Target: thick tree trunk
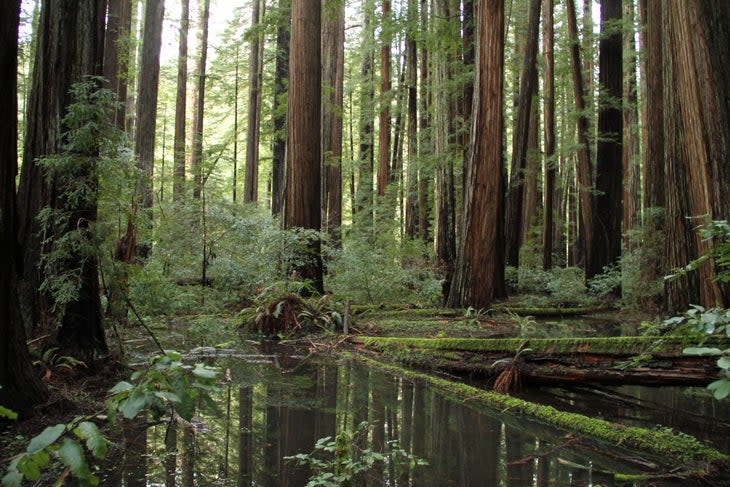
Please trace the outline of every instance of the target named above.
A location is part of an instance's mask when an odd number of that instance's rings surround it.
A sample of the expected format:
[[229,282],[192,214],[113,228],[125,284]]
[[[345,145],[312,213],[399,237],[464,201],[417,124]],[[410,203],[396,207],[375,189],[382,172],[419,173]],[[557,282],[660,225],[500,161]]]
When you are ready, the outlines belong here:
[[503,220],[504,216],[503,185],[503,135],[504,123],[503,108],[504,56],[504,2],[500,0],[487,0],[482,3],[477,19],[479,23],[474,107],[471,154],[467,164],[467,185],[464,192],[466,202],[463,219],[462,241],[459,250],[456,270],[447,305],[454,307],[473,306],[477,308],[488,307],[494,298],[504,296],[504,257]]
[[193,176],[193,197],[198,200],[201,195],[204,183],[203,178],[203,141],[205,98],[205,90],[206,78],[208,41],[210,0],[202,0],[200,23],[201,32],[200,37],[200,49],[197,73],[197,94],[195,98],[195,104],[191,159],[191,168]]
[[628,56],[625,63],[623,103],[623,145],[622,162],[625,181],[623,185],[623,226],[622,231],[624,248],[630,251],[633,244],[628,233],[639,226],[641,196],[639,120],[637,82],[637,54],[635,38],[635,18],[633,2],[624,2],[625,19],[631,27],[624,39],[624,51]]
[[256,203],[258,199],[258,180],[260,113],[261,67],[260,58],[260,45],[262,41],[262,36],[259,31],[261,4],[260,0],[253,0],[252,4],[250,57],[249,72],[249,95],[245,176],[244,187],[244,203]]
[[[328,232],[336,245],[341,240],[340,229],[342,217],[342,157],[344,77],[344,36],[345,32],[344,7],[335,0],[329,0],[325,6],[325,18],[322,43],[323,57],[323,81],[328,98],[323,103],[323,117],[322,136],[324,184],[323,199],[324,207],[323,216],[324,230]],[[327,7],[334,4],[334,8]]]
[[186,177],[185,158],[185,147],[187,102],[188,54],[189,14],[189,6],[190,0],[181,0],[181,8],[178,59],[175,123],[173,165],[174,169],[173,186],[173,200],[178,201],[183,198]]
[[[289,70],[291,74],[289,86],[286,181],[286,195],[284,211],[284,228],[301,228],[319,231],[321,227],[320,189],[321,141],[321,2],[298,0],[292,3],[292,23],[290,61]],[[309,255],[300,256],[296,270],[303,279],[310,281],[317,292],[323,293],[322,264],[319,239],[311,239],[309,245]]]
[[519,96],[517,108],[518,112],[513,135],[512,163],[511,165],[507,209],[506,236],[507,264],[515,267],[519,267],[519,251],[522,244],[521,238],[522,226],[522,212],[530,123],[530,115],[532,107],[532,98],[537,82],[537,69],[536,62],[539,32],[539,27],[541,0],[530,0],[527,37],[520,80]]
[[285,166],[286,132],[286,108],[282,103],[287,91],[286,87],[289,75],[289,58],[290,40],[291,0],[279,0],[277,15],[276,55],[275,64],[273,116],[274,140],[272,150],[272,215],[279,215],[283,202],[284,171]]
[[555,190],[555,179],[557,162],[555,158],[555,105],[554,40],[554,0],[544,0],[544,21],[543,44],[545,62],[544,85],[544,131],[545,167],[543,233],[543,270],[550,270],[553,265],[554,240]]
[[[429,70],[429,50],[426,42],[422,39],[420,51],[421,62],[420,67],[420,85],[422,89],[420,100],[420,111],[419,129],[420,134],[418,152],[420,160],[432,154],[433,144],[429,129],[431,125],[430,109],[432,96],[432,92],[429,88],[430,79]],[[418,169],[418,229],[421,240],[427,243],[431,242],[430,216],[431,210],[429,193],[430,183],[432,173],[430,169],[421,164]],[[429,29],[429,13],[427,0],[420,0],[420,13],[421,33],[427,33]]]
[[[97,259],[71,251],[65,263],[78,272],[78,299],[66,305],[60,317],[54,312],[53,297],[41,292],[39,287],[45,278],[39,265],[43,248],[42,238],[72,232],[81,232],[96,221],[96,198],[92,193],[80,203],[64,193],[64,182],[55,176],[49,178],[38,161],[47,156],[58,154],[66,141],[64,135],[68,127],[63,127],[61,122],[69,105],[75,101],[70,92],[72,85],[83,80],[87,75],[101,75],[102,53],[103,48],[101,4],[93,0],[76,0],[64,3],[50,2],[43,7],[39,26],[38,46],[34,65],[33,82],[29,103],[20,190],[18,195],[20,223],[18,235],[23,251],[22,277],[19,286],[22,296],[22,309],[27,329],[44,330],[53,337],[64,353],[88,360],[107,352],[101,318],[98,288]],[[75,171],[75,185],[83,182],[94,190],[98,185],[94,154],[85,152],[78,155],[85,161]],[[66,213],[68,217],[68,226],[52,224],[41,230],[37,216],[45,208]],[[71,176],[64,173],[66,183]],[[51,238],[47,242],[52,245],[55,239]]]
[[581,248],[584,265],[587,265],[588,257],[592,243],[591,190],[592,186],[591,169],[591,148],[588,136],[589,128],[588,116],[586,110],[586,90],[584,86],[577,26],[575,4],[574,0],[567,0],[566,5],[570,46],[575,105],[575,109],[578,115],[577,126],[578,136],[577,165],[576,169],[579,195],[580,227],[578,240],[582,242]]
[[15,183],[17,171],[17,85],[18,33],[20,1],[16,1],[11,5],[5,5],[0,17],[0,65],[6,68],[0,77],[0,114],[3,118],[0,128],[0,251],[4,257],[3,277],[0,281],[0,334],[3,338],[0,343],[0,405],[18,412],[26,412],[33,405],[43,400],[46,395],[45,389],[33,370],[27,348],[25,329],[21,318],[16,284],[17,274],[20,263],[20,249],[16,242],[17,211],[15,197]]
[[144,178],[138,186],[137,195],[144,208],[151,208],[153,204],[153,175],[159,77],[162,28],[164,12],[164,0],[147,0],[145,15],[143,47],[138,87],[137,108],[137,127],[135,145],[135,154],[138,159],[137,164],[142,173]]
[[621,253],[621,240],[623,208],[622,202],[623,190],[622,142],[623,122],[621,106],[623,84],[622,53],[623,47],[621,31],[614,24],[622,18],[621,0],[601,0],[601,27],[603,34],[600,41],[599,64],[599,81],[600,101],[598,123],[599,140],[598,142],[595,192],[592,203],[592,236],[590,250],[586,268],[586,275],[588,279],[602,273],[606,267],[617,263]]

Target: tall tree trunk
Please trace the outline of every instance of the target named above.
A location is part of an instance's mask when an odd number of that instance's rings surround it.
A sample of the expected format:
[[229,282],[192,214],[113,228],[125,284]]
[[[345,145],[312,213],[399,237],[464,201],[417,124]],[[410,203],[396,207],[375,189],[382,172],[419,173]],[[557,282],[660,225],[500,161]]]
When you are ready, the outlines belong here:
[[178,60],[175,124],[173,164],[174,168],[173,187],[173,199],[178,202],[183,198],[184,194],[186,168],[185,167],[185,148],[187,100],[188,56],[189,12],[189,6],[190,0],[181,0],[181,7]]
[[127,85],[128,58],[129,44],[128,38],[130,34],[131,22],[131,0],[109,0],[108,7],[108,17],[105,38],[103,73],[109,84],[109,88],[116,94],[119,106],[113,113],[113,121],[121,130],[125,129],[125,113]]
[[624,65],[625,69],[623,93],[623,138],[624,142],[622,158],[623,170],[625,181],[623,187],[623,243],[625,249],[631,250],[632,243],[629,233],[639,225],[641,197],[639,120],[637,84],[637,52],[635,38],[635,16],[633,2],[624,2],[624,12],[626,21],[630,27],[624,39],[624,53],[629,56]]
[[[420,134],[418,152],[419,160],[423,160],[432,153],[433,149],[432,139],[429,131],[431,124],[430,109],[432,93],[429,87],[430,80],[429,69],[429,52],[427,44],[424,38],[421,42],[420,53],[421,60],[420,69],[420,84],[422,88],[419,127]],[[430,217],[430,202],[429,193],[431,174],[430,169],[421,164],[418,170],[418,229],[420,239],[428,244],[431,240]],[[425,34],[429,28],[429,13],[427,0],[420,0],[420,10],[421,32]]]
[[138,167],[142,172],[144,178],[138,186],[137,195],[144,208],[151,208],[153,204],[153,175],[159,77],[162,28],[164,12],[164,0],[147,0],[145,15],[143,48],[138,86],[137,107],[137,127],[135,143],[135,154],[138,159]]
[[417,92],[418,76],[418,64],[415,34],[417,30],[418,14],[418,5],[417,0],[408,0],[406,36],[406,67],[405,65],[407,84],[407,150],[408,162],[406,180],[405,229],[405,234],[410,237],[416,237],[418,230],[418,163],[417,156],[418,104]]
[[489,306],[494,298],[504,296],[504,251],[503,228],[504,208],[503,193],[504,189],[503,132],[504,127],[503,104],[504,60],[504,2],[500,0],[485,0],[481,4],[477,18],[479,22],[475,90],[471,153],[467,165],[467,185],[464,192],[466,202],[463,219],[462,241],[459,250],[456,269],[447,305],[454,307],[473,306],[478,308]]
[[[680,139],[686,155],[690,210],[686,217],[704,217],[709,220],[727,218],[730,207],[730,169],[726,166],[730,155],[730,87],[727,44],[730,40],[730,4],[714,0],[710,2],[692,0],[671,5],[665,12],[668,16],[664,25],[668,24],[674,67],[673,85],[676,92],[681,126]],[[711,262],[706,262],[696,270],[698,280],[700,304],[707,307],[726,305],[727,290],[721,287],[715,278],[715,270]],[[694,232],[695,253],[692,258],[710,251],[714,244]]]
[[540,145],[540,125],[539,114],[540,116],[538,93],[538,84],[536,82],[533,88],[529,121],[528,141],[526,159],[526,164],[524,174],[524,186],[520,235],[520,241],[524,244],[528,242],[531,238],[531,231],[538,215],[538,201],[540,198],[540,194],[538,186],[538,180],[542,166]]
[[554,0],[544,0],[544,20],[543,45],[545,62],[544,85],[544,133],[545,165],[543,236],[543,270],[550,270],[553,265],[554,240],[555,190],[555,179],[557,162],[555,158],[555,76],[554,69],[555,65],[554,58]]
[[520,80],[519,98],[517,108],[518,112],[513,135],[512,164],[511,163],[507,208],[506,236],[507,264],[515,267],[519,267],[519,251],[522,243],[520,238],[522,227],[522,210],[529,131],[529,123],[532,104],[532,96],[537,80],[537,71],[536,62],[538,41],[541,0],[530,0],[527,38]]
[[[291,76],[289,85],[286,180],[286,195],[284,211],[284,228],[301,228],[319,231],[321,227],[320,189],[321,145],[321,1],[307,1],[299,0],[292,3],[292,23],[290,61],[289,69]],[[296,270],[303,279],[310,281],[317,292],[323,293],[322,264],[319,239],[310,239],[308,255],[300,256]]]
[[44,399],[47,393],[32,367],[26,343],[26,334],[21,317],[16,284],[17,272],[21,263],[21,250],[16,240],[17,224],[17,211],[15,197],[17,166],[17,144],[18,112],[17,89],[18,35],[20,4],[19,0],[10,5],[5,5],[0,16],[0,65],[6,67],[0,78],[0,115],[3,119],[0,125],[0,250],[4,256],[3,276],[0,280],[0,334],[3,338],[0,344],[0,405],[23,413]]
[[380,53],[380,76],[381,80],[380,91],[379,136],[379,166],[377,184],[378,196],[384,196],[389,180],[390,140],[390,92],[391,88],[390,71],[390,51],[391,35],[390,31],[392,28],[390,21],[390,0],[382,0],[381,50]]
[[623,121],[621,106],[623,83],[622,53],[623,47],[621,30],[615,24],[622,19],[621,0],[601,0],[601,25],[602,33],[599,52],[599,81],[600,101],[598,121],[598,130],[599,134],[596,170],[596,192],[593,199],[592,222],[592,240],[585,274],[589,279],[603,272],[605,267],[617,263],[621,253],[622,207],[623,185],[622,148]]
[[578,184],[580,217],[579,234],[578,240],[583,243],[580,249],[582,253],[582,260],[586,266],[592,242],[591,191],[592,186],[591,169],[591,148],[588,136],[589,128],[588,116],[586,112],[586,90],[584,86],[580,50],[580,43],[578,37],[575,4],[574,0],[567,0],[566,5],[570,43],[571,60],[575,105],[575,109],[578,115],[577,124],[578,137],[577,164],[576,171]]
[[279,0],[277,15],[276,55],[273,97],[273,117],[274,139],[272,150],[272,215],[278,215],[281,211],[283,200],[283,191],[285,160],[286,138],[286,106],[282,103],[287,91],[287,83],[289,75],[290,28],[291,16],[291,0]]
[[[435,132],[433,139],[434,143],[434,152],[438,160],[436,171],[436,252],[438,266],[444,277],[442,288],[444,302],[447,298],[451,284],[456,256],[454,209],[454,184],[452,122],[455,115],[452,102],[453,95],[447,86],[452,76],[449,67],[451,51],[443,45],[439,49],[434,51],[434,60],[433,93]],[[448,38],[450,33],[449,28],[450,10],[446,0],[436,0],[434,11],[436,34],[442,38]]]
[[263,39],[259,30],[261,4],[259,0],[253,0],[252,4],[250,57],[249,72],[249,95],[246,156],[246,167],[244,187],[244,203],[256,203],[258,199],[258,174],[260,115],[260,92],[261,78],[260,45]]
[[336,245],[340,240],[340,229],[342,217],[342,160],[344,73],[344,38],[345,20],[344,5],[337,0],[326,0],[322,43],[324,92],[328,95],[323,104],[323,117],[322,136],[324,184],[323,198],[324,208],[323,214],[325,226],[324,230],[328,232]]
[[366,0],[363,4],[363,42],[361,74],[360,100],[359,139],[359,174],[356,200],[358,217],[357,221],[361,222],[363,231],[373,226],[373,181],[374,159],[373,147],[374,143],[373,110],[374,97],[373,76],[373,54],[368,46],[374,33],[372,22],[373,0]]
[[[62,312],[55,312],[53,297],[39,290],[45,276],[39,265],[43,251],[51,251],[55,238],[73,231],[87,236],[85,229],[96,221],[96,197],[94,193],[98,183],[95,163],[98,147],[85,149],[78,156],[82,160],[73,175],[63,174],[63,180],[57,175],[49,176],[39,163],[42,158],[60,153],[64,149],[66,128],[61,122],[69,106],[76,101],[70,92],[72,85],[91,75],[99,76],[102,72],[103,49],[101,3],[91,0],[77,0],[64,3],[50,2],[43,5],[39,27],[39,34],[27,120],[20,188],[18,198],[20,228],[18,232],[19,242],[23,249],[22,277],[19,287],[23,297],[22,304],[26,326],[50,334],[61,349],[61,353],[88,360],[108,352],[102,327],[98,285],[98,260],[72,250],[63,264],[78,272],[77,286],[78,298],[67,304]],[[45,208],[66,213],[68,225],[53,222],[42,229],[36,216]],[[64,192],[64,184],[72,179],[75,184],[85,184],[94,190],[80,201]],[[82,245],[94,245],[87,239]]]
[[191,157],[191,166],[193,177],[193,197],[198,200],[201,195],[203,184],[203,141],[205,98],[205,90],[206,78],[208,41],[210,0],[203,0],[200,16],[200,50],[197,73],[197,93],[195,101],[193,139]]

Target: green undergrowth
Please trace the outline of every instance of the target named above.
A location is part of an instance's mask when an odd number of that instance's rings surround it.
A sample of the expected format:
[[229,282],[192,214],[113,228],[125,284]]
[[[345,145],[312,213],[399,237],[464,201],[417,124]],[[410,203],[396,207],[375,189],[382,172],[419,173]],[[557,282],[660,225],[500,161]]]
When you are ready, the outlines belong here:
[[396,318],[400,317],[415,318],[431,318],[436,317],[455,318],[464,316],[464,311],[447,308],[384,308],[380,306],[370,305],[351,305],[351,311],[356,317],[363,318]]
[[580,307],[553,307],[549,306],[543,307],[513,306],[507,305],[497,305],[490,309],[491,312],[516,314],[522,316],[526,315],[537,316],[577,316],[600,312],[609,311],[611,307],[598,307],[594,306]]
[[553,427],[579,434],[614,447],[644,452],[661,459],[664,464],[680,461],[686,468],[705,466],[709,462],[730,461],[729,456],[703,444],[694,437],[683,434],[677,435],[667,431],[626,426],[601,419],[592,418],[579,414],[559,411],[553,407],[529,402],[524,400],[436,377],[364,357],[357,357],[369,365],[413,380],[424,381],[437,389],[446,396],[473,407],[486,407],[507,415],[522,415]]
[[392,319],[373,320],[373,321],[361,319],[357,323],[365,324],[375,328],[374,333],[390,336],[398,336],[402,337],[417,336],[423,336],[436,338],[447,337],[484,337],[490,334],[488,329],[476,322],[464,320],[450,320],[446,319],[436,320],[432,319],[414,320]]
[[[595,353],[621,355],[632,355],[649,351],[654,355],[681,355],[688,342],[686,337],[666,337],[662,338],[643,336],[630,337],[565,338],[534,339],[516,338],[482,339],[478,338],[419,338],[397,337],[356,337],[356,341],[374,349],[406,348],[440,350],[456,350],[480,352],[513,352],[520,348],[530,348],[532,352],[543,353]],[[717,345],[730,344],[730,339],[721,339]]]

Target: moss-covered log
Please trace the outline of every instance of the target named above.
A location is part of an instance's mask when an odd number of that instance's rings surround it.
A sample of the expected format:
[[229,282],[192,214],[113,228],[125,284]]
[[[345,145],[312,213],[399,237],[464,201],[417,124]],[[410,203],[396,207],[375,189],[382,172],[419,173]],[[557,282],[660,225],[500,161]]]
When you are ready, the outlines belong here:
[[614,448],[636,452],[652,458],[663,465],[683,465],[683,469],[697,471],[699,475],[730,460],[729,456],[703,444],[695,438],[687,435],[676,435],[664,430],[653,430],[637,427],[631,427],[574,413],[562,412],[550,406],[537,404],[513,397],[484,390],[464,384],[405,369],[368,358],[359,357],[371,366],[411,379],[425,382],[445,395],[474,408],[488,408],[494,410],[497,414],[522,417],[574,434],[588,441],[596,441]]
[[[691,385],[705,385],[716,378],[717,370],[714,358],[684,355],[681,350],[690,345],[684,337],[666,337],[659,340],[655,337],[570,338],[550,339],[431,339],[361,337],[354,340],[408,365],[434,370],[440,370],[461,375],[495,378],[508,369],[517,370],[523,383],[579,384]],[[727,340],[716,344],[727,348]]]

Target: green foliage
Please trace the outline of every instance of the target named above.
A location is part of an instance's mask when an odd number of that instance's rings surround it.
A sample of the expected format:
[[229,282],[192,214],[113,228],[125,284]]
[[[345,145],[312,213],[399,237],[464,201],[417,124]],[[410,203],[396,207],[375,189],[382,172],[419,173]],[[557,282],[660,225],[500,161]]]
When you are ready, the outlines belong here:
[[329,277],[328,286],[336,296],[362,304],[412,304],[420,306],[434,305],[441,296],[441,282],[436,276],[430,264],[429,252],[423,243],[415,240],[408,240],[398,243],[377,245],[358,235],[352,235],[343,245],[343,249],[334,249],[328,264]]
[[112,389],[108,404],[109,416],[114,419],[119,412],[127,419],[135,418],[142,410],[149,410],[155,420],[166,414],[176,414],[185,420],[189,421],[198,402],[213,410],[217,409],[210,396],[216,389],[217,370],[199,363],[194,366],[184,364],[180,353],[168,350],[166,353],[152,357],[148,367],[132,373],[131,382],[120,382]]
[[674,327],[681,325],[687,325],[690,331],[699,336],[699,346],[684,348],[684,354],[695,355],[718,356],[717,366],[720,370],[720,378],[708,385],[708,389],[712,391],[716,399],[723,399],[730,395],[730,348],[722,349],[715,347],[707,347],[703,345],[707,338],[716,335],[730,337],[730,310],[716,308],[706,309],[697,305],[692,305],[690,309],[681,316],[675,317],[665,320],[665,324]]
[[505,271],[505,277],[506,283],[511,290],[522,295],[522,304],[537,307],[554,306],[563,307],[591,305],[595,303],[595,297],[587,294],[583,278],[583,271],[575,267],[562,268],[557,267],[545,272],[537,262],[532,263],[528,261],[518,269],[508,266]]
[[92,486],[99,485],[99,480],[92,472],[87,460],[87,454],[99,459],[106,457],[109,442],[105,439],[97,425],[85,418],[78,417],[66,424],[59,424],[48,427],[30,441],[25,452],[13,458],[8,467],[7,473],[2,480],[2,487],[18,487],[22,485],[23,480],[38,481],[41,476],[41,471],[51,465],[52,458],[56,460],[62,465],[66,472],[63,476],[70,472],[77,481],[79,486]]
[[305,465],[309,467],[312,473],[306,487],[339,487],[351,485],[356,476],[363,475],[374,471],[378,465],[389,463],[394,465],[397,473],[420,466],[428,465],[426,461],[415,456],[402,449],[396,440],[387,441],[387,451],[379,452],[372,449],[359,447],[367,437],[370,429],[367,422],[362,422],[353,433],[345,430],[338,433],[335,438],[325,437],[318,440],[312,452],[283,457],[289,461],[296,461],[298,465]]
[[258,296],[253,305],[241,311],[241,316],[245,327],[252,332],[264,333],[269,336],[287,336],[292,334],[326,332],[331,333],[342,327],[342,320],[343,308],[342,304],[332,300],[330,296],[303,298],[298,295],[286,292],[280,290],[272,294],[275,289],[270,288],[265,292]]
[[698,258],[693,260],[682,269],[678,269],[672,274],[664,278],[667,279],[674,279],[680,276],[697,269],[704,263],[712,259],[720,270],[716,275],[716,279],[722,282],[730,282],[730,223],[725,220],[718,220],[707,223],[699,228],[700,235],[704,241],[712,243],[709,250]]
[[63,368],[69,370],[79,367],[87,368],[85,363],[71,356],[61,355],[58,354],[58,347],[51,347],[43,352],[39,360],[34,360],[33,365],[42,365],[46,370],[46,374],[50,374],[52,371],[56,371]]

